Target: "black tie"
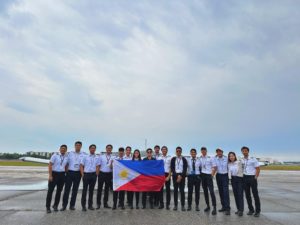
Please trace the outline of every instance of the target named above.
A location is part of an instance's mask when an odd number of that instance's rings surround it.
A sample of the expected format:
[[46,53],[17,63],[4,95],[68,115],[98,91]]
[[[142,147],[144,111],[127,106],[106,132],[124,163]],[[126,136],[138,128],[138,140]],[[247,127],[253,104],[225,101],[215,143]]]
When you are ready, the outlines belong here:
[[195,173],[195,159],[191,159],[193,160],[192,167],[192,168]]

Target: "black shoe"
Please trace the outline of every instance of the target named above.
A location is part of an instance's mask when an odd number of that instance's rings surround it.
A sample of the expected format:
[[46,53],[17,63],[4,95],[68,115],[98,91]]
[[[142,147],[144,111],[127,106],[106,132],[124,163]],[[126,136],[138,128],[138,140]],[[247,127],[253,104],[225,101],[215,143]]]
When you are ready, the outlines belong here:
[[69,209],[74,211],[75,209],[75,207],[74,206],[70,206],[70,208]]
[[255,212],[254,217],[259,217],[260,215],[260,213],[259,212]]
[[250,211],[246,214],[249,215],[253,215],[254,213],[254,211]]
[[132,206],[131,204],[130,209],[134,209],[133,204]]
[[177,206],[174,206],[173,210],[176,211],[177,211]]
[[150,206],[150,209],[154,209],[154,207],[152,203]]
[[142,209],[146,209],[146,206],[144,205],[143,204]]
[[90,210],[94,210],[96,209],[92,206],[89,206],[88,209]]
[[51,213],[51,209],[49,208],[47,208],[46,211],[47,213]]
[[136,206],[136,209],[139,209],[139,206]]
[[63,206],[60,210],[61,211],[65,211],[66,209],[67,208]]
[[87,210],[85,206],[84,208],[83,206],[82,211],[86,212]]
[[210,211],[210,207],[208,205],[204,210],[204,212],[209,212]]
[[110,209],[111,208],[107,203],[106,205],[105,203],[104,208],[106,208]]
[[196,211],[200,211],[200,210],[199,206],[196,206]]
[[99,207],[102,205],[98,204],[96,208],[97,210],[101,208]]
[[235,214],[238,215],[239,211],[236,211]]
[[118,208],[122,207],[120,206],[122,205],[118,204]]
[[115,210],[116,208],[115,204],[112,208],[112,210]]
[[226,210],[225,213],[225,215],[230,215],[230,210]]
[[121,206],[121,209],[124,210],[125,210],[125,206]]
[[159,209],[163,209],[164,207],[165,206],[161,205],[157,208]]
[[239,217],[243,216],[243,212],[241,211],[239,211],[238,214],[238,216],[241,216]]
[[187,211],[191,211],[191,206],[188,206]]
[[212,211],[212,215],[216,215],[217,213],[215,206]]
[[58,210],[57,206],[53,206],[52,209],[53,207],[54,212],[58,212]]
[[183,205],[181,208],[181,211],[186,211],[185,207]]
[[166,207],[167,210],[170,210],[170,208],[168,204]]
[[222,208],[217,211],[219,212],[223,212],[227,211],[223,208]]

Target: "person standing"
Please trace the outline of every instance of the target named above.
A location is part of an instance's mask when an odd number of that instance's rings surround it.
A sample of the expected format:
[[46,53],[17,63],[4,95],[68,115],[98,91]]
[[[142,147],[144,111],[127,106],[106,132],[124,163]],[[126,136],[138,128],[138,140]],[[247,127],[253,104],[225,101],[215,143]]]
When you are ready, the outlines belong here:
[[[133,194],[131,195],[130,196],[129,202],[131,203],[130,207],[131,207],[132,210],[133,208],[133,197],[135,194],[136,205],[136,209],[139,209],[139,199],[140,193],[138,192],[130,192]],[[140,161],[142,160],[141,157],[140,151],[137,149],[135,150],[134,150],[133,154],[132,161]]]
[[[156,207],[158,206],[160,202],[160,198],[161,192],[153,192],[154,204],[155,208]],[[161,158],[160,147],[159,145],[155,145],[154,148],[154,157],[156,160],[160,160]],[[159,209],[162,209],[160,205]]]
[[112,208],[108,205],[109,191],[110,187],[112,187],[112,162],[114,158],[111,153],[112,153],[113,146],[109,143],[106,147],[106,154],[100,155],[99,159],[100,163],[100,172],[98,177],[98,181],[97,200],[97,208],[95,209],[100,209],[101,204],[101,200],[103,185],[105,184],[103,201],[104,203],[104,208]]
[[216,199],[214,191],[213,179],[215,172],[216,166],[215,162],[213,158],[207,155],[207,148],[202,146],[201,150],[201,154],[202,154],[200,158],[201,164],[201,174],[202,186],[204,193],[205,201],[207,206],[204,210],[204,212],[209,212],[210,210],[209,196],[208,191],[210,192],[211,199],[213,208],[212,213],[212,215],[216,215],[217,211],[216,210]]
[[[164,145],[161,149],[162,153],[161,157],[158,159],[164,160],[165,181],[166,195],[166,209],[169,210],[170,208],[171,193],[170,189],[171,179],[171,167],[170,169],[171,161],[172,157],[168,155],[167,156],[168,150],[169,149],[165,146]],[[163,194],[164,190],[164,188],[163,186],[160,192],[160,204],[159,209],[163,209],[164,207],[164,198]]]
[[[131,146],[127,146],[125,149],[125,157],[124,155],[123,160],[132,160],[132,156],[131,153],[132,149]],[[126,197],[127,195],[126,199],[127,197],[126,203],[130,206],[128,207],[133,208],[132,205],[132,204],[129,200],[131,199],[131,195],[133,195],[133,192],[129,191],[126,191]]]
[[[115,210],[117,207],[117,203],[119,197],[119,207],[124,210],[125,208],[124,203],[125,191],[113,191],[113,205],[112,210]],[[119,156],[115,158],[114,161],[117,160],[124,160],[124,151],[125,151],[123,147],[120,147],[118,151]]]
[[99,162],[98,158],[95,153],[96,149],[96,146],[97,145],[93,144],[89,146],[89,150],[90,154],[83,157],[80,164],[80,171],[83,182],[83,188],[82,195],[81,199],[82,211],[87,211],[86,208],[86,200],[87,190],[89,191],[88,204],[88,209],[90,210],[94,210],[93,203],[93,195],[97,177],[99,173]]
[[196,211],[200,211],[199,207],[200,191],[201,179],[200,175],[200,171],[201,161],[196,157],[197,155],[197,150],[195,149],[191,149],[190,152],[191,158],[190,158],[186,161],[188,161],[188,206],[187,210],[190,211],[191,209],[193,192],[194,186],[195,188],[195,197]]
[[66,176],[65,188],[64,191],[62,209],[61,207],[60,211],[65,211],[68,204],[69,196],[70,191],[72,186],[72,191],[70,205],[70,210],[75,210],[75,206],[77,194],[81,179],[80,168],[80,163],[83,157],[83,156],[87,154],[81,151],[82,146],[82,142],[78,141],[76,142],[75,143],[75,151],[70,152],[68,155],[67,166],[68,164],[68,170]]
[[228,168],[228,158],[224,155],[223,154],[223,150],[219,148],[215,150],[217,154],[215,158],[216,166],[216,173],[217,171],[216,178],[217,184],[219,192],[220,199],[222,207],[219,211],[220,212],[224,212],[226,216],[227,215],[230,215],[230,208],[229,191],[229,187]]
[[51,209],[50,208],[52,199],[52,195],[55,188],[56,187],[57,187],[55,196],[55,200],[53,205],[52,207],[55,212],[57,212],[61,194],[65,181],[65,174],[67,170],[67,163],[68,157],[66,153],[67,151],[67,145],[61,145],[59,151],[59,153],[55,153],[51,156],[48,168],[49,177],[48,180],[48,190],[46,200],[46,209],[47,213],[51,213]]
[[239,159],[238,161],[236,155],[234,152],[229,152],[228,157],[228,171],[229,179],[231,179],[232,188],[234,195],[237,211],[235,214],[238,214],[238,216],[243,216],[244,207],[243,192],[243,172],[242,163]]
[[[143,192],[142,197],[142,209],[145,209],[146,208],[146,204],[147,196],[149,196],[149,198],[150,208],[153,209],[154,207],[154,192]],[[152,150],[153,149],[149,148],[146,150],[147,156],[142,160],[157,160],[153,157],[152,156]]]
[[187,160],[181,155],[182,153],[182,149],[179,145],[176,149],[176,157],[171,158],[171,168],[173,181],[174,191],[174,206],[173,210],[177,211],[178,203],[178,189],[180,190],[181,198],[181,210],[185,212],[185,194],[184,190],[185,186],[185,181],[187,170]]
[[[249,215],[253,215],[253,213],[255,217],[259,217],[260,216],[261,208],[260,200],[257,187],[258,185],[257,180],[259,176],[260,172],[259,162],[256,158],[252,157],[249,156],[249,148],[245,146],[241,148],[244,158],[242,159],[243,171],[244,177],[243,175],[244,188],[248,206],[249,210],[250,211],[246,214]],[[255,204],[255,212],[252,204],[251,191],[250,193],[251,189],[254,198]]]

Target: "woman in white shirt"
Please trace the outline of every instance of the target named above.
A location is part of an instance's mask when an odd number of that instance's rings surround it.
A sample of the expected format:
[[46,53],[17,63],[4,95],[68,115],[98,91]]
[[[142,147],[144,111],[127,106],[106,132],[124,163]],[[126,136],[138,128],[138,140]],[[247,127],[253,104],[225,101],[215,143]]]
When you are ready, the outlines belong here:
[[231,179],[232,189],[233,191],[236,204],[237,210],[236,214],[238,214],[238,216],[243,216],[244,207],[243,192],[243,172],[242,163],[239,159],[238,161],[236,155],[234,152],[229,152],[228,157],[228,169],[229,179]]

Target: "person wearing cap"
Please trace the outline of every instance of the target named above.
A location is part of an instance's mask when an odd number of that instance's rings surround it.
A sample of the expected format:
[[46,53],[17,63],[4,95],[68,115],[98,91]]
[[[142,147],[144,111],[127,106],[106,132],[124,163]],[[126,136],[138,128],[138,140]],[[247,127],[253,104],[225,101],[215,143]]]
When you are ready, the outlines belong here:
[[174,206],[173,210],[177,211],[178,203],[178,189],[180,190],[181,198],[181,210],[183,211],[187,210],[185,208],[185,194],[184,190],[185,186],[185,180],[187,172],[187,162],[186,158],[182,156],[182,149],[179,145],[176,149],[176,156],[171,159],[171,168],[173,181],[174,193]]
[[[125,191],[113,191],[113,205],[112,210],[115,210],[117,207],[117,203],[119,197],[119,207],[124,210],[125,208],[124,203]],[[125,149],[122,147],[120,147],[118,151],[119,156],[115,158],[114,161],[117,160],[124,160],[124,153]]]
[[61,207],[60,211],[65,211],[68,204],[69,194],[72,187],[72,191],[70,203],[70,210],[75,210],[75,206],[77,194],[81,179],[80,168],[80,163],[82,159],[86,153],[81,151],[82,146],[82,142],[76,140],[75,145],[75,151],[71,151],[68,155],[67,166],[68,164],[68,170],[66,176],[65,188],[64,191],[62,209]]
[[[142,209],[145,209],[146,208],[146,204],[147,196],[149,196],[149,198],[150,208],[153,209],[154,207],[154,192],[143,192],[142,197]],[[156,160],[152,155],[152,149],[150,148],[149,147],[146,151],[147,156],[142,160]]]
[[97,200],[97,208],[95,209],[100,209],[102,192],[104,184],[105,184],[103,201],[104,203],[104,208],[111,208],[108,204],[109,194],[109,190],[112,186],[112,164],[113,160],[115,157],[111,154],[112,152],[113,146],[109,143],[106,147],[106,153],[102,155],[99,156],[100,174],[99,172],[98,181]]
[[216,166],[216,179],[219,192],[220,199],[222,207],[219,211],[220,212],[224,212],[226,216],[227,215],[230,215],[230,206],[229,191],[229,187],[228,168],[228,160],[227,156],[223,155],[223,150],[219,148],[217,149],[216,150],[216,154],[217,154],[215,158]]
[[[253,213],[255,217],[259,217],[260,216],[261,208],[260,200],[257,186],[258,186],[257,182],[260,172],[260,168],[259,163],[257,159],[249,156],[249,148],[245,146],[241,148],[244,158],[242,158],[243,171],[244,177],[243,175],[244,188],[248,206],[249,210],[250,211],[246,214],[249,215],[253,215]],[[252,203],[251,192],[251,190],[253,195],[255,203],[255,211]]]
[[[131,153],[132,149],[131,146],[127,146],[125,149],[125,157],[124,155],[123,160],[132,160],[132,156]],[[127,198],[126,196],[127,200],[126,203],[131,207],[132,204],[131,204],[129,200],[131,199],[131,195],[133,195],[133,192],[129,191],[126,191],[126,194]]]
[[[170,208],[171,193],[170,189],[171,177],[171,171],[170,166],[172,157],[169,155],[167,155],[168,151],[168,149],[166,146],[162,146],[161,150],[162,152],[162,154],[160,158],[162,160],[164,160],[165,181],[166,195],[166,209],[169,210]],[[164,188],[163,186],[160,192],[160,204],[159,209],[163,209],[164,207]]]
[[234,152],[229,152],[228,155],[228,174],[230,181],[231,179],[232,188],[236,204],[237,212],[235,213],[239,216],[243,216],[244,207],[243,192],[243,172],[242,163],[239,159],[238,161],[236,155]]
[[201,174],[202,186],[204,194],[205,200],[207,206],[204,210],[204,212],[209,212],[211,208],[210,207],[209,196],[208,191],[210,194],[213,208],[212,212],[212,216],[217,214],[216,207],[216,199],[214,191],[213,179],[215,172],[216,167],[215,160],[211,157],[207,155],[207,148],[202,146],[201,150],[201,154],[200,158],[201,164]]
[[99,160],[95,153],[96,149],[96,146],[97,145],[93,144],[89,146],[89,150],[90,154],[83,157],[81,162],[80,165],[80,171],[83,182],[82,198],[81,199],[82,211],[87,211],[86,206],[86,199],[87,191],[89,191],[88,200],[88,209],[90,210],[94,210],[93,203],[93,199],[94,189],[99,171]]
[[188,206],[187,210],[189,211],[191,210],[193,191],[194,188],[195,190],[195,202],[196,208],[195,206],[196,211],[200,211],[199,207],[200,191],[200,186],[201,182],[200,171],[201,161],[196,157],[197,155],[197,150],[193,148],[193,149],[190,150],[191,159],[190,157],[187,161],[188,161]]
[[46,209],[47,213],[51,213],[51,209],[50,209],[53,191],[54,191],[55,187],[57,187],[55,196],[55,200],[53,205],[52,207],[55,212],[57,212],[61,194],[65,181],[65,174],[67,170],[67,163],[68,157],[66,153],[67,151],[67,145],[61,145],[59,151],[59,153],[55,153],[51,156],[48,168],[49,177],[48,180],[48,190],[46,200]]

